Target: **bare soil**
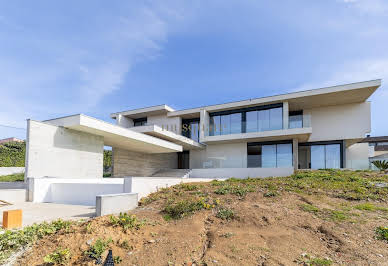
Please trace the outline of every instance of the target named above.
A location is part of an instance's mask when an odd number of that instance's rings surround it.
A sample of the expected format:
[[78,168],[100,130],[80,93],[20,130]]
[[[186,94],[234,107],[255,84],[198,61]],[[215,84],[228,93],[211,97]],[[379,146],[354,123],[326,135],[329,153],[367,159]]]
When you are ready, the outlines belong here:
[[[388,265],[388,242],[375,239],[375,227],[388,225],[387,211],[370,211],[354,209],[355,206],[366,201],[351,201],[321,194],[310,195],[283,191],[276,197],[264,197],[265,190],[259,189],[242,197],[230,194],[222,195],[212,194],[213,186],[208,185],[198,185],[200,193],[210,193],[212,197],[220,200],[224,206],[235,211],[236,218],[229,220],[223,220],[216,217],[216,208],[202,210],[178,220],[165,221],[161,211],[166,203],[167,198],[159,198],[132,211],[140,219],[146,219],[146,224],[139,229],[131,229],[126,232],[120,227],[111,226],[108,216],[93,219],[74,225],[71,232],[52,235],[37,242],[17,261],[16,265],[43,265],[43,257],[60,247],[71,249],[71,265],[95,265],[95,261],[84,255],[90,244],[98,238],[112,238],[113,242],[110,246],[114,255],[122,258],[120,265],[331,265]],[[320,210],[320,214],[302,209],[306,204],[314,206]],[[345,216],[324,215],[331,210],[341,211]],[[373,203],[380,207],[388,207],[387,203],[382,201]],[[106,250],[103,259],[108,254]],[[126,247],[122,242],[127,242]],[[189,194],[194,192],[184,192]]]

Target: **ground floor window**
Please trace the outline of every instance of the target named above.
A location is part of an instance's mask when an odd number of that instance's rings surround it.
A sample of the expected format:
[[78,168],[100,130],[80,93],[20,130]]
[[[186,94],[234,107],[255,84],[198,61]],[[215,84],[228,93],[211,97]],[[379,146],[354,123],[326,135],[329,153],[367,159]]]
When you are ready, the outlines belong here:
[[342,153],[342,141],[337,141],[333,142],[328,142],[306,143],[300,143],[298,150],[298,169],[325,169],[332,168],[337,169],[342,167],[343,154]]
[[252,168],[258,167],[269,168],[292,167],[293,154],[292,153],[292,142],[265,142],[263,143],[248,143],[247,152],[247,167]]

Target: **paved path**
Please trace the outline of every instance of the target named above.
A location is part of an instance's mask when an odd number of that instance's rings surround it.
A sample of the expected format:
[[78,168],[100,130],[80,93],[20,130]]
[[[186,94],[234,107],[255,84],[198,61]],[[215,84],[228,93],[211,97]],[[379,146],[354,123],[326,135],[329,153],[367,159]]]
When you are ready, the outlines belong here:
[[64,220],[75,220],[89,218],[95,216],[95,206],[71,205],[64,204],[46,203],[21,202],[16,204],[0,207],[1,218],[0,223],[2,225],[2,212],[6,210],[22,209],[23,213],[23,226],[27,226],[36,223],[40,223],[44,221],[52,221],[60,218]]

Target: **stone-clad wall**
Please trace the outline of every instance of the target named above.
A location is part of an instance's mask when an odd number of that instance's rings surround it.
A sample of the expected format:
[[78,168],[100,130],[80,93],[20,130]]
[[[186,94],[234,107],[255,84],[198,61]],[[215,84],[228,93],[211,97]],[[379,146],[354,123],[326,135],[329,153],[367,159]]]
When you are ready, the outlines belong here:
[[135,152],[121,149],[117,148],[113,148],[113,176],[117,177],[124,176],[150,176],[156,172],[162,169],[177,169],[177,153],[172,153],[150,154]]

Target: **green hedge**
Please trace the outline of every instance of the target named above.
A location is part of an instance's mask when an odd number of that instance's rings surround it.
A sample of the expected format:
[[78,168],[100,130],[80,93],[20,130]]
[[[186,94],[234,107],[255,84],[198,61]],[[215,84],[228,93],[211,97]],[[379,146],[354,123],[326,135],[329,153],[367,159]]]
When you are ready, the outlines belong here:
[[26,147],[25,142],[10,142],[8,143],[0,144],[0,167],[24,167],[25,165],[25,153]]

